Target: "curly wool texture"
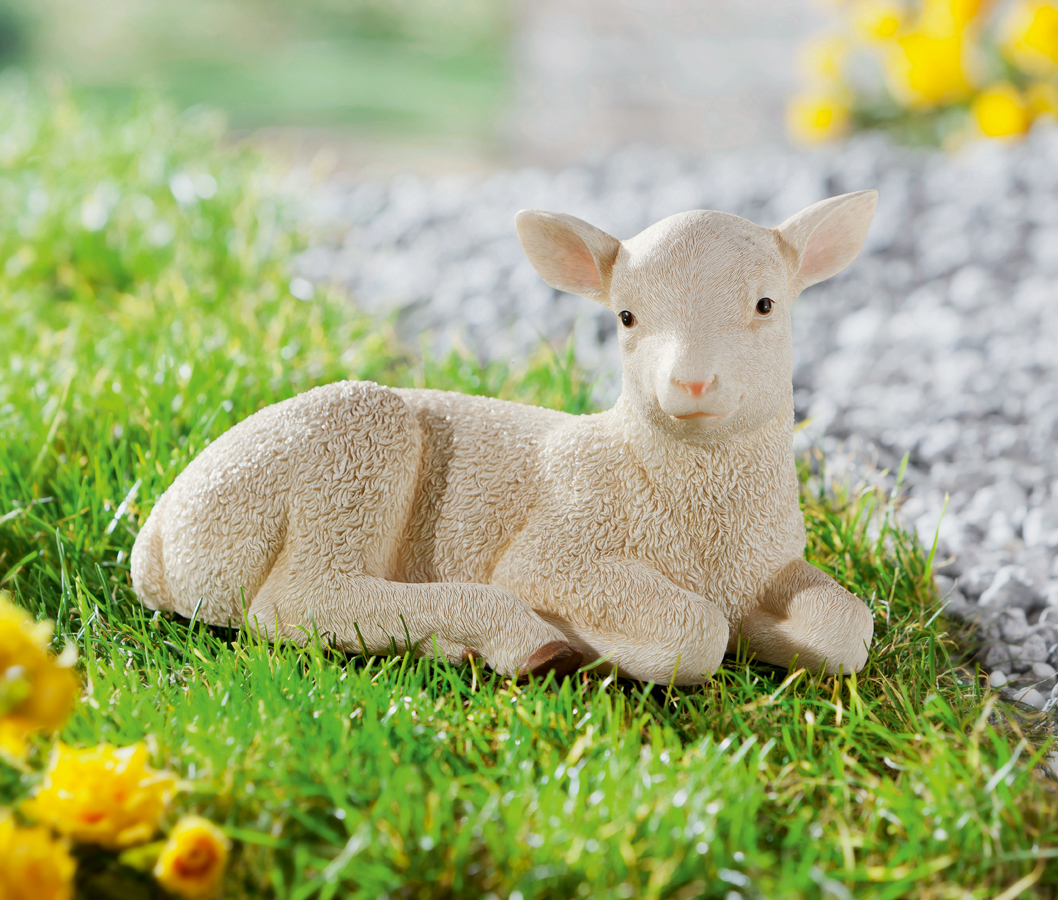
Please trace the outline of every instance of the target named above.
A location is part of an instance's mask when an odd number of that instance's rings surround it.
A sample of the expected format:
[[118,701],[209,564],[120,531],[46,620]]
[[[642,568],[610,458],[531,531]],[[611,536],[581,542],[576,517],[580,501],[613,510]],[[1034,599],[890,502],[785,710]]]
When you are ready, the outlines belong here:
[[828,671],[863,667],[874,624],[864,604],[802,560],[805,542],[792,449],[792,354],[789,307],[802,288],[843,269],[860,249],[873,213],[873,191],[816,203],[773,231],[726,214],[706,211],[672,216],[624,244],[572,216],[523,211],[516,220],[525,252],[547,282],[633,314],[622,336],[624,392],[613,410],[581,417],[487,398],[349,382],[327,385],[258,412],[223,435],[188,466],[157,504],[137,539],[132,558],[133,585],[145,605],[190,615],[201,600],[200,619],[220,624],[248,620],[268,635],[304,639],[314,628],[350,651],[417,648],[459,661],[468,647],[502,672],[514,673],[537,648],[560,640],[632,677],[652,681],[701,682],[741,634],[761,658],[784,665],[798,658]]

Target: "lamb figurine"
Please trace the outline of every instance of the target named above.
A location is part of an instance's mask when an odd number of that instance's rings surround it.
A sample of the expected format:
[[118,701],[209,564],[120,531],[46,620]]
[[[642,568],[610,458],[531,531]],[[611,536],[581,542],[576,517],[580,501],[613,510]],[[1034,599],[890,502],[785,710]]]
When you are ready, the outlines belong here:
[[518,212],[515,225],[526,256],[549,286],[597,300],[618,317],[624,389],[612,410],[582,417],[493,399],[432,390],[395,389],[368,382],[331,383],[261,410],[224,434],[199,455],[160,498],[136,539],[130,562],[134,590],[145,605],[220,624],[250,621],[264,634],[303,641],[315,630],[348,651],[378,653],[411,648],[457,662],[473,654],[506,675],[566,673],[590,660],[642,681],[696,684],[715,671],[740,637],[759,660],[832,672],[861,670],[874,632],[868,606],[804,560],[805,538],[793,453],[791,305],[804,288],[841,272],[860,251],[874,215],[875,190],[824,199],[771,230],[716,210],[672,215],[624,243],[572,216],[532,210]]

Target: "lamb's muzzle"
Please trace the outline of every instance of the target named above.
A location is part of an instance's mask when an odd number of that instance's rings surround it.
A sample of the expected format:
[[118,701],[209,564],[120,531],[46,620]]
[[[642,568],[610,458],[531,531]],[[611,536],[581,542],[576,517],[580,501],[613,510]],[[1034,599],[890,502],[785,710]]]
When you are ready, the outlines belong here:
[[521,245],[543,279],[556,288],[593,298],[619,315],[624,387],[613,410],[580,417],[491,399],[354,382],[326,385],[262,410],[224,434],[195,459],[158,501],[132,549],[133,586],[146,606],[198,615],[211,623],[246,622],[268,636],[303,640],[316,629],[347,650],[382,654],[394,646],[459,662],[476,655],[509,675],[554,671],[559,677],[587,660],[640,680],[697,683],[713,672],[740,635],[760,659],[783,666],[793,661],[830,672],[862,668],[874,628],[868,607],[803,560],[805,537],[793,458],[791,305],[803,288],[843,270],[863,244],[875,208],[875,191],[826,199],[770,230],[725,213],[698,211],[672,216],[624,243],[569,215],[524,210],[515,218]]

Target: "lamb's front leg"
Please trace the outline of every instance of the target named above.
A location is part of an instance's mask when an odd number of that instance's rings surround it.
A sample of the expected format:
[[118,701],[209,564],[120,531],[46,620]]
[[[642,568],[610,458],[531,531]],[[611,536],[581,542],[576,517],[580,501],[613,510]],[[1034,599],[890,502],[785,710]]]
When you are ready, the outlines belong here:
[[742,617],[740,628],[732,631],[732,641],[739,632],[759,660],[786,667],[796,660],[797,665],[828,674],[857,671],[863,668],[873,635],[873,617],[865,603],[839,585],[831,577],[802,559],[796,559],[782,569],[769,586],[760,605]]
[[564,632],[568,641],[583,652],[588,660],[604,659],[604,667],[614,668],[620,675],[643,681],[683,685],[700,684],[720,666],[728,641],[728,622],[719,608],[710,601],[680,587],[641,563],[619,560],[590,560],[540,576],[543,566],[513,555],[498,568],[493,580],[525,598],[535,611]]

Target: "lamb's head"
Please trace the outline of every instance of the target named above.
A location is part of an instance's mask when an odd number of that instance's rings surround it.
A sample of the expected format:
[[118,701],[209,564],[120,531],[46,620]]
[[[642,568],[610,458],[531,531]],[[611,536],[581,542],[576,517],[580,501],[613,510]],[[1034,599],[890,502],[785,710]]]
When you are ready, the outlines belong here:
[[516,224],[522,246],[539,275],[553,287],[599,301],[617,316],[623,367],[623,396],[654,426],[679,439],[705,444],[719,442],[762,426],[787,407],[792,389],[791,304],[805,287],[837,274],[849,264],[862,247],[874,213],[877,192],[864,191],[823,200],[801,211],[773,230],[733,215],[714,211],[693,211],[670,216],[623,243],[573,216],[530,210],[517,213]]

